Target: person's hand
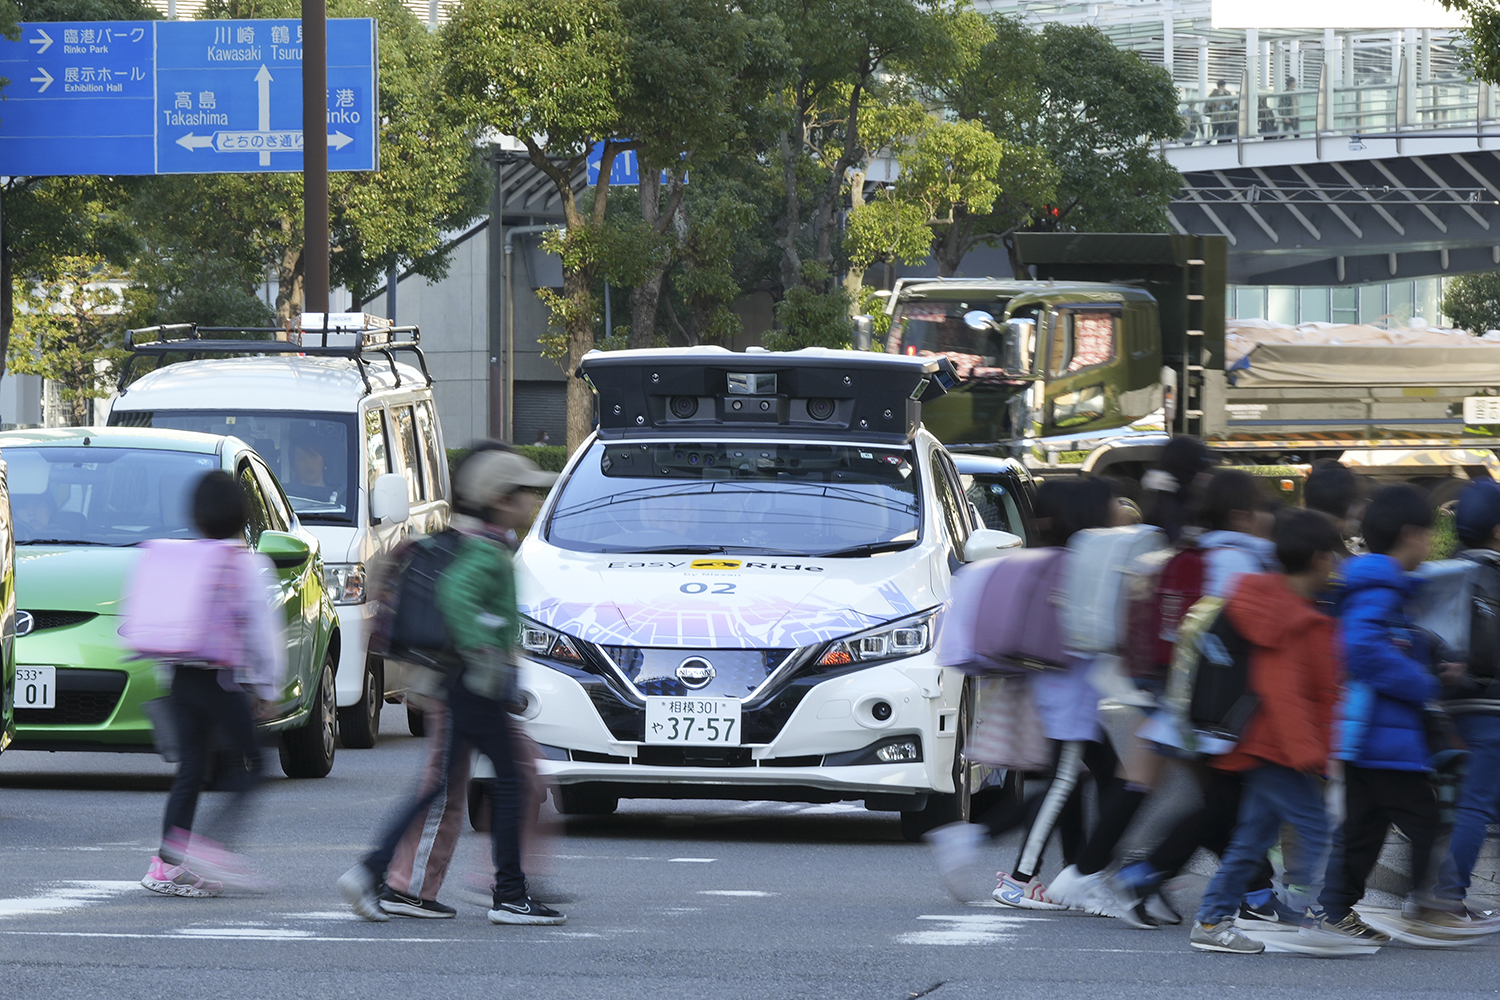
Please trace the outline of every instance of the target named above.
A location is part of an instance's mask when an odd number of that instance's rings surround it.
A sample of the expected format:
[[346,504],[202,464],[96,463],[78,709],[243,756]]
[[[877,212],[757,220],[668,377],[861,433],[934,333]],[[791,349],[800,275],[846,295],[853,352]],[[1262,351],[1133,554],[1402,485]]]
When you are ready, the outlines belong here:
[[1439,665],[1438,672],[1440,679],[1449,684],[1455,684],[1462,680],[1467,672],[1467,664],[1460,662],[1444,662]]

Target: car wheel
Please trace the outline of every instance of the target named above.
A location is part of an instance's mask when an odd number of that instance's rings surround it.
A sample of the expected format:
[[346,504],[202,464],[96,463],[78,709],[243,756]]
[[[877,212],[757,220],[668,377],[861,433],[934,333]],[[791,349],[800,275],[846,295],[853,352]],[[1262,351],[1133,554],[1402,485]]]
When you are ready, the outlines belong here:
[[305,724],[281,735],[280,758],[284,773],[290,778],[320,778],[328,775],[333,763],[336,746],[336,709],[332,658],[330,654],[325,659],[309,716]]
[[555,787],[554,793],[557,810],[560,814],[567,816],[606,815],[614,813],[618,809],[619,797],[608,792],[604,786],[587,784],[574,784]]
[[425,737],[425,716],[423,710],[407,705],[406,713],[408,728],[411,735],[417,737]]
[[377,657],[368,657],[363,679],[364,683],[360,701],[353,705],[337,710],[338,732],[341,744],[347,748],[370,748],[376,745],[379,733],[380,713],[384,703],[384,673],[383,662]]
[[972,803],[971,772],[964,754],[971,713],[969,691],[966,683],[960,702],[954,738],[954,753],[952,771],[955,793],[929,794],[926,808],[901,812],[901,826],[903,838],[908,841],[916,841],[929,831],[939,826],[957,822],[970,821]]

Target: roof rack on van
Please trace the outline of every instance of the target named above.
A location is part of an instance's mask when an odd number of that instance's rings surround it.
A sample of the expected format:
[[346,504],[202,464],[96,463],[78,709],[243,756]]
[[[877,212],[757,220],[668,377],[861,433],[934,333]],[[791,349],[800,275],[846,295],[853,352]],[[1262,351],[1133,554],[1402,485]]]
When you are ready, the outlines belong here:
[[212,355],[249,355],[282,354],[348,358],[356,362],[366,393],[373,392],[366,367],[371,363],[370,353],[383,356],[399,388],[402,380],[395,359],[395,352],[412,353],[429,387],[433,381],[420,346],[420,329],[416,326],[392,326],[383,318],[349,313],[303,313],[298,328],[208,327],[190,323],[170,324],[126,330],[124,347],[130,353],[120,373],[117,389],[124,396],[137,357],[156,357],[156,370],[168,363],[168,355],[187,354],[189,361]]

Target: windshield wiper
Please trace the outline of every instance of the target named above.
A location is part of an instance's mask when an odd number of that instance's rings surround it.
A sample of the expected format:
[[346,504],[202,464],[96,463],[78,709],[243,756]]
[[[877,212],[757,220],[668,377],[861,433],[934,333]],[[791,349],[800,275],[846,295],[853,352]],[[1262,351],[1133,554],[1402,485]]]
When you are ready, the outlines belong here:
[[867,556],[883,552],[900,551],[911,547],[916,544],[916,540],[889,540],[882,542],[861,544],[823,552],[811,553],[809,557],[820,558],[839,558]]
[[719,554],[724,553],[728,550],[723,545],[710,545],[706,544],[694,545],[689,544],[639,548],[617,549],[607,551],[635,554]]
[[15,545],[70,545],[113,546],[113,543],[89,540],[67,539],[51,538],[53,539],[38,539],[16,540]]

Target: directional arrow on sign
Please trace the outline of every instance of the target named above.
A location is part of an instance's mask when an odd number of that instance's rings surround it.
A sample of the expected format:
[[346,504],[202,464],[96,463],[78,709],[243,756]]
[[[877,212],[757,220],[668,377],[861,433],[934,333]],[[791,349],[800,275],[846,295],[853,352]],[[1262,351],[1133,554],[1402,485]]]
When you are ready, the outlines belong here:
[[54,80],[44,67],[38,67],[37,72],[41,75],[30,78],[30,82],[41,83],[37,93],[45,92]]
[[347,145],[353,142],[354,138],[345,134],[340,131],[336,131],[335,133],[328,135],[328,145],[336,150],[341,150]]
[[[270,131],[270,112],[271,108],[270,91],[270,84],[272,77],[264,63],[255,76],[258,89],[258,130],[264,133]],[[269,165],[271,161],[270,152],[261,152],[259,159],[261,165]]]
[[45,53],[50,48],[54,41],[46,31],[37,27],[38,38],[29,40],[30,45],[31,44],[40,46],[35,54],[39,55]]
[[176,143],[191,151],[198,148],[210,148],[214,142],[213,136],[197,137],[191,132],[176,140]]

